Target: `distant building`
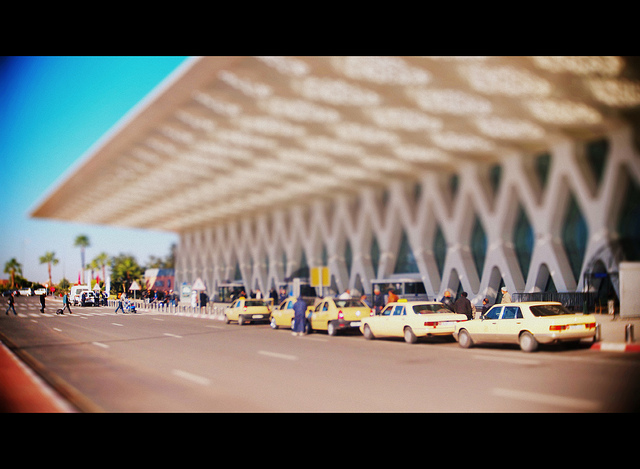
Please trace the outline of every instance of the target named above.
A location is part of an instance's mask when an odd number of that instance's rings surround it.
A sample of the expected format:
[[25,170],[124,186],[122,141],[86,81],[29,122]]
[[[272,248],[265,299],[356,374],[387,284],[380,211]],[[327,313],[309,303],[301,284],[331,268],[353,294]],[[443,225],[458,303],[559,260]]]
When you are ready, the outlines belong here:
[[175,274],[174,269],[159,269],[149,269],[145,270],[145,281],[146,289],[158,292],[161,291],[167,293],[174,289],[174,280]]

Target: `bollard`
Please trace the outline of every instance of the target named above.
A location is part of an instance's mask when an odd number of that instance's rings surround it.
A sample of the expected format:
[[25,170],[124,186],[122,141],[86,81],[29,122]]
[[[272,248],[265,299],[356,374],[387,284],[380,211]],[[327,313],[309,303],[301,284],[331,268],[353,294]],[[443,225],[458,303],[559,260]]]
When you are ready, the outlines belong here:
[[601,331],[600,324],[598,323],[596,323],[595,335],[593,339],[594,342],[600,342],[601,338]]
[[630,343],[634,342],[634,328],[633,324],[627,324],[625,327],[625,341],[626,343]]

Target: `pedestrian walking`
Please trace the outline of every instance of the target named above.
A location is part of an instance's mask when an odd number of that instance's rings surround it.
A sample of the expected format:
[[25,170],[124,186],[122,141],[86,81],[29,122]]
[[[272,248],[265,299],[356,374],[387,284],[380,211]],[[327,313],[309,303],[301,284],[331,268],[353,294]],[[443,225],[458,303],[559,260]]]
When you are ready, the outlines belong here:
[[118,305],[115,311],[116,315],[119,309],[120,310],[124,313],[125,313],[125,311],[123,307],[123,298],[121,295],[118,299]]
[[14,305],[14,293],[12,292],[9,297],[7,310],[6,311],[6,315],[10,314],[9,313],[9,309],[12,309],[15,316],[16,315],[17,315]]
[[454,304],[454,309],[455,313],[459,314],[463,314],[467,316],[468,320],[473,320],[473,309],[471,303],[467,297],[467,293],[463,291],[459,297]]
[[40,296],[41,312],[42,313],[44,314],[45,310],[45,295],[43,292]]
[[300,336],[304,335],[305,329],[305,316],[307,305],[300,295],[296,302],[293,306],[294,314],[294,323],[292,333],[292,335],[296,336]]
[[63,297],[63,309],[56,313],[59,314],[64,314],[64,309],[68,310],[71,315],[72,313],[72,312],[70,308],[70,301],[69,297],[67,293],[65,293]]

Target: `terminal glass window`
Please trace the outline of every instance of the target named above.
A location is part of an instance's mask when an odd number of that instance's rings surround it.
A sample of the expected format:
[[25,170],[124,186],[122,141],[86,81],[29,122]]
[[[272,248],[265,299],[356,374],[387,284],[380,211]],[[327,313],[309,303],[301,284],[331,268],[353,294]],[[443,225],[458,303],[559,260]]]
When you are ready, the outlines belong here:
[[586,158],[595,178],[597,184],[599,185],[602,179],[606,165],[609,149],[609,141],[606,139],[600,139],[590,142],[586,146]]
[[534,232],[524,209],[520,206],[519,211],[514,230],[514,241],[517,258],[524,278],[527,279],[534,243]]
[[417,263],[415,257],[413,253],[405,231],[403,229],[403,233],[394,273],[398,274],[401,273],[418,273],[419,271]]
[[588,227],[575,198],[572,193],[566,213],[562,230],[562,235],[563,243],[575,280],[579,279],[588,239]]
[[473,258],[477,269],[478,275],[480,277],[482,276],[487,248],[487,240],[485,232],[478,217],[476,216],[471,238],[471,249]]
[[619,240],[622,249],[627,260],[632,261],[640,261],[640,186],[634,181],[629,179],[621,212],[617,227]]
[[447,245],[442,231],[439,225],[437,225],[436,231],[433,244],[433,250],[436,264],[438,268],[440,278],[442,278],[447,250]]

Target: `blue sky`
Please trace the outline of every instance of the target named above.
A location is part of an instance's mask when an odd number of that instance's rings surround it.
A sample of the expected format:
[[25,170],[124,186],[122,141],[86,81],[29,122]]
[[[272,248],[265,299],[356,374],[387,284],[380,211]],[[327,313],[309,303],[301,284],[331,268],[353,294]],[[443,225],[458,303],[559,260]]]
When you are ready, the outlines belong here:
[[81,234],[89,236],[91,245],[86,252],[87,262],[103,251],[112,256],[125,253],[134,255],[142,265],[152,256],[164,257],[169,253],[170,245],[179,239],[175,234],[111,228],[30,218],[29,213],[42,198],[81,157],[130,110],[184,61],[187,57],[0,57],[0,206],[2,213],[0,224],[0,278],[9,278],[4,272],[5,263],[14,257],[23,265],[23,275],[29,280],[43,282],[47,280],[47,266],[39,263],[39,257],[53,250],[60,261],[52,270],[53,281],[57,283],[63,276],[75,283],[81,267],[79,248],[73,246],[76,237]]

